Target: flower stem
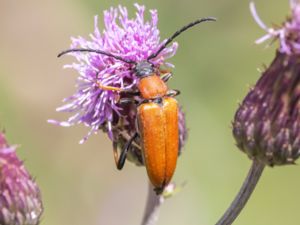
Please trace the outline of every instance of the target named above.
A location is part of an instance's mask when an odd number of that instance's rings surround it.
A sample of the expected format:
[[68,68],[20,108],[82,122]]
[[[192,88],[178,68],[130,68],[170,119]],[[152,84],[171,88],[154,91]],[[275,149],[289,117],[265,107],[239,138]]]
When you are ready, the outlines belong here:
[[239,192],[236,196],[234,200],[218,222],[217,221],[216,225],[231,225],[233,222],[238,216],[246,204],[251,195],[255,188],[260,178],[265,166],[264,164],[256,160],[253,160],[253,162],[246,178]]
[[145,210],[143,218],[141,225],[155,225],[158,219],[159,211],[159,209],[161,205],[164,201],[164,197],[160,195],[156,195],[154,191],[153,192],[153,187],[151,183],[149,181],[148,190],[148,195]]

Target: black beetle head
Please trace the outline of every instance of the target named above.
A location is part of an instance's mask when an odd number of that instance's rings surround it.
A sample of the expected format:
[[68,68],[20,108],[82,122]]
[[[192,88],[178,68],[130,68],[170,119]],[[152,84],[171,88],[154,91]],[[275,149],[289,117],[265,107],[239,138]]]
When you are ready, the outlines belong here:
[[154,72],[154,68],[153,64],[149,63],[151,62],[145,61],[140,61],[142,62],[138,62],[134,69],[136,76],[140,78],[146,77],[153,74]]

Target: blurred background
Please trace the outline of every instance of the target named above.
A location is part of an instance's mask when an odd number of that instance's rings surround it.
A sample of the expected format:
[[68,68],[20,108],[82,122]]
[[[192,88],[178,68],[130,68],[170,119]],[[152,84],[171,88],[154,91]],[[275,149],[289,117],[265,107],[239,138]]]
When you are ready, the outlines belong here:
[[[47,119],[65,120],[69,115],[55,112],[55,108],[61,105],[61,100],[74,92],[75,79],[77,75],[75,71],[61,69],[64,64],[72,62],[73,57],[56,58],[57,53],[70,45],[70,36],[80,35],[87,37],[93,30],[93,16],[99,14],[99,25],[101,31],[103,10],[118,5],[121,1],[85,0],[52,0],[36,1],[0,0],[0,127],[5,128],[9,142],[13,144],[21,144],[18,153],[42,189],[45,211],[40,225],[94,225],[139,224],[142,217],[147,193],[147,178],[145,169],[128,163],[120,173],[115,167],[112,154],[111,143],[106,135],[100,133],[91,137],[84,145],[78,145],[79,140],[88,132],[88,128],[81,126],[70,128],[59,127],[46,123]],[[177,183],[188,182],[182,192],[167,201],[162,207],[158,225],[168,224],[177,225],[207,225],[215,223],[230,203],[240,187],[252,162],[236,148],[231,133],[231,122],[238,104],[260,75],[257,69],[269,64],[273,57],[276,44],[267,49],[263,45],[257,46],[253,42],[264,34],[250,15],[248,1],[231,0],[215,1],[204,0],[196,1],[152,0],[154,1],[137,1],[150,9],[157,8],[159,15],[159,26],[163,40],[183,25],[199,17],[214,16],[218,18],[218,22],[204,24],[185,33],[177,39],[179,46],[176,56],[169,61],[175,64],[174,76],[169,85],[173,88],[180,89],[182,93],[178,98],[186,112],[189,137],[184,152],[180,158],[174,179]],[[273,168],[267,168],[251,199],[235,224],[250,225],[290,225],[299,224],[299,210],[300,170],[299,165]],[[275,5],[265,0],[257,0],[256,5],[260,16],[269,25],[273,22],[278,24],[284,20],[289,11],[288,0],[278,0]],[[134,17],[133,0],[123,3]]]

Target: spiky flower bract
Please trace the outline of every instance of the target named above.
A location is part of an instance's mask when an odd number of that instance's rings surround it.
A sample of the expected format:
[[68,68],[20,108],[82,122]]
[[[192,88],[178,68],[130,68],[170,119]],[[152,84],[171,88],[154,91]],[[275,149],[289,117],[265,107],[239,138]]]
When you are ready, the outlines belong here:
[[[277,165],[292,164],[300,155],[300,57],[300,4],[292,0],[292,16],[284,23],[282,27],[277,29],[268,29],[268,34],[262,40],[271,35],[279,39],[280,45],[274,60],[271,64],[263,73],[261,77],[256,84],[247,95],[236,113],[233,125],[233,133],[239,148],[246,153],[251,158],[257,159],[267,165]],[[252,2],[251,8],[255,18],[261,26],[265,25],[259,20]]]
[[39,224],[40,217],[43,211],[43,209],[40,192],[39,188],[24,166],[23,162],[19,160],[16,154],[16,146],[9,146],[6,141],[4,134],[0,132],[0,225],[35,225]]
[[278,52],[274,60],[267,70],[263,74],[253,89],[251,89],[236,113],[233,125],[234,129],[233,132],[239,148],[249,155],[249,157],[258,159],[269,165],[274,165],[291,164],[300,156],[300,103],[299,99],[300,95],[300,66],[299,55],[292,56]]

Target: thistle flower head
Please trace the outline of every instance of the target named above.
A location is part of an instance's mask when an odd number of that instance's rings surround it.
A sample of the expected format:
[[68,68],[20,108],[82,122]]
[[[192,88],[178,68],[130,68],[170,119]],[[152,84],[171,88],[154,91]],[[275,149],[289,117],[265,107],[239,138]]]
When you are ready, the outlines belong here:
[[253,2],[250,3],[250,9],[255,20],[261,28],[265,30],[268,33],[256,41],[257,45],[271,38],[274,39],[278,39],[280,44],[278,49],[281,53],[292,54],[300,54],[300,2],[297,0],[290,0],[291,14],[287,19],[281,26],[277,26],[273,28],[268,28],[264,23],[259,17],[257,13]]
[[0,225],[37,225],[43,210],[39,188],[27,171],[24,166],[22,162],[18,158],[15,151],[16,147],[8,145],[5,138],[4,134],[0,132]]
[[[68,98],[64,99],[65,105],[56,109],[58,111],[74,113],[66,122],[48,121],[63,126],[72,126],[76,124],[82,123],[91,128],[90,132],[81,142],[85,141],[89,135],[96,132],[100,129],[106,130],[112,140],[114,139],[113,128],[115,124],[124,113],[129,110],[118,104],[118,101],[122,96],[117,92],[103,88],[99,88],[99,84],[106,86],[111,86],[124,89],[136,89],[137,79],[132,69],[133,65],[101,54],[76,52],[72,54],[78,62],[64,67],[68,68],[72,68],[78,71],[79,75],[77,81],[77,90],[75,94]],[[151,17],[151,21],[145,21],[144,16],[145,7],[135,4],[137,11],[136,18],[132,19],[128,17],[128,13],[125,7],[112,8],[108,11],[104,11],[104,23],[105,29],[100,33],[98,26],[98,19],[96,15],[95,20],[95,26],[94,31],[90,36],[90,41],[82,37],[72,38],[71,48],[80,48],[99,49],[121,57],[124,59],[139,62],[145,60],[152,54],[156,52],[165,41],[160,41],[159,31],[157,27],[158,17],[156,10],[150,10]],[[172,57],[175,53],[177,48],[177,43],[173,43],[170,47],[165,48],[157,57],[150,61],[157,68],[163,65],[168,67],[173,65],[165,62],[165,59]]]
[[300,155],[300,60],[299,62],[300,53],[299,48],[300,40],[297,35],[300,35],[300,21],[299,17],[300,7],[296,2],[292,9],[293,16],[287,21],[281,29],[276,31],[279,35],[280,46],[274,59],[270,66],[263,72],[261,77],[247,95],[240,106],[235,115],[233,126],[233,134],[237,142],[237,146],[251,158],[255,158],[264,163],[271,166],[276,165],[293,164]]

